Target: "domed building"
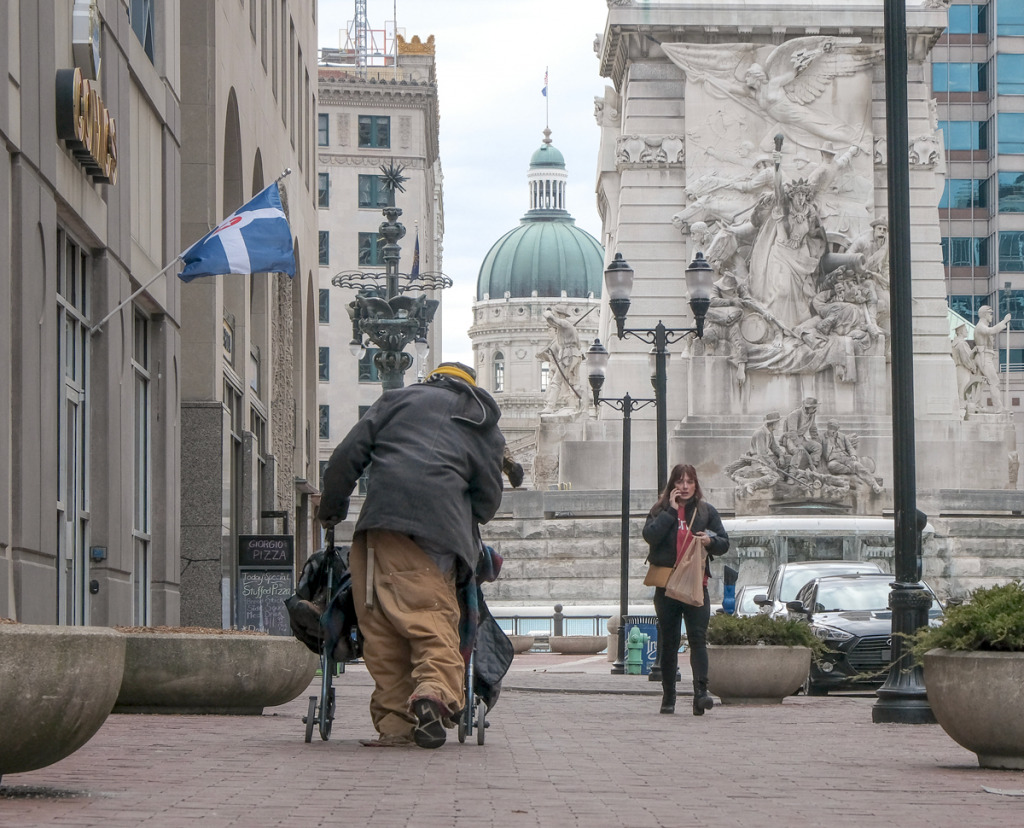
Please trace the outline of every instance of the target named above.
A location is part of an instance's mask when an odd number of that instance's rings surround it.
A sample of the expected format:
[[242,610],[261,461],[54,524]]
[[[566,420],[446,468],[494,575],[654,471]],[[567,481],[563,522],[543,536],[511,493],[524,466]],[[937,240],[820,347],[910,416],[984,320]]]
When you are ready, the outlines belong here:
[[[552,411],[549,393],[559,367],[547,350],[556,335],[544,314],[547,310],[575,325],[584,355],[597,335],[605,250],[595,238],[578,226],[566,208],[567,176],[563,154],[552,144],[549,129],[545,129],[543,143],[532,155],[527,177],[529,208],[518,225],[495,242],[484,259],[479,271],[473,324],[469,331],[479,383],[491,392],[503,411],[501,426],[516,456],[527,462],[542,410]],[[592,406],[584,363],[580,370],[580,397],[573,400],[578,409],[570,417],[586,416]]]

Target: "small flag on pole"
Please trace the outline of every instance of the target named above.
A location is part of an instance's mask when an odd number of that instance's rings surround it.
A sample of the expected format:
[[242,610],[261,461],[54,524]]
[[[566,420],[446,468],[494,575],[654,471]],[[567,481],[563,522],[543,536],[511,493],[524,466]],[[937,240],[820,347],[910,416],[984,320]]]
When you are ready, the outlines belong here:
[[413,259],[412,265],[410,273],[410,278],[414,279],[419,276],[420,264],[420,251],[418,231],[417,229],[415,240]]
[[547,96],[548,92],[548,72],[546,69],[544,80],[544,85],[542,89],[542,95]]
[[260,272],[279,272],[294,277],[295,267],[292,236],[288,220],[283,210],[278,183],[275,181],[179,256],[186,265],[178,276],[187,283],[198,277],[228,274],[246,274]]

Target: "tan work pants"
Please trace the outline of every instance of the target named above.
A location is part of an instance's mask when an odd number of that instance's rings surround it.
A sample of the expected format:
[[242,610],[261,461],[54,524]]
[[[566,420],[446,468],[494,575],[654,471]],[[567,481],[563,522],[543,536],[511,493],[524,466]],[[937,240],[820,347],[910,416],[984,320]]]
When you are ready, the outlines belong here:
[[[373,724],[380,735],[395,736],[411,735],[417,720],[411,711],[412,700],[429,697],[442,704],[442,713],[460,711],[464,705],[465,664],[459,649],[458,625],[460,616],[454,574],[444,575],[432,559],[408,536],[385,530],[371,530],[354,538],[350,553],[353,594],[359,627],[364,639],[363,658],[375,684],[370,706]],[[368,550],[372,550],[372,578],[367,577],[368,560],[371,556]]]

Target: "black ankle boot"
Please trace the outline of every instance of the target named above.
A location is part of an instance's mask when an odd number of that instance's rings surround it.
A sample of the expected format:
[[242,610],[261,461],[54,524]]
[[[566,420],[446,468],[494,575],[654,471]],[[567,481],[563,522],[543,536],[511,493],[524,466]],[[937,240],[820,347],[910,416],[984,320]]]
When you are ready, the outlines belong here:
[[707,693],[707,683],[705,679],[701,681],[694,681],[693,708],[693,715],[698,716],[703,715],[705,711],[713,708],[714,704],[712,697]]
[[663,697],[660,709],[660,714],[674,714],[676,697],[676,690],[675,685],[663,686]]

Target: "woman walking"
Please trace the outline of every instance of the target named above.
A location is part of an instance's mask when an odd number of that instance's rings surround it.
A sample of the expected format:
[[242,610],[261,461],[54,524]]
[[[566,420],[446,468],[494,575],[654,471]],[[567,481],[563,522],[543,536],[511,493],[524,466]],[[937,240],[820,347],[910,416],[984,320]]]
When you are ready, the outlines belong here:
[[654,566],[674,567],[678,550],[685,548],[681,543],[692,533],[707,554],[704,575],[703,606],[692,606],[668,597],[663,586],[656,588],[654,602],[659,628],[659,656],[662,675],[663,695],[660,713],[671,714],[675,709],[677,666],[682,624],[685,620],[693,683],[693,715],[701,715],[713,706],[713,700],[707,692],[708,659],[706,645],[706,636],[710,615],[710,605],[707,584],[710,574],[709,565],[714,556],[726,554],[729,547],[729,540],[717,510],[704,500],[695,468],[688,464],[678,464],[671,471],[666,488],[649,513],[643,531],[643,537],[650,547],[648,562]]

